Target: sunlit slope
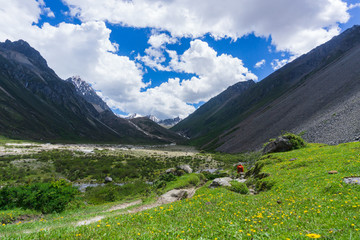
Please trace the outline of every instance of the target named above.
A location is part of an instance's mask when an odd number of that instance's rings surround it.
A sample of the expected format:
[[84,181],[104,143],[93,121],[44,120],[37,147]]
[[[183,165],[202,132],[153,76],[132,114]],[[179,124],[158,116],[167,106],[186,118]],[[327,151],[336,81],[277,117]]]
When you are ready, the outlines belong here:
[[[271,175],[263,180],[274,187],[257,195],[240,195],[224,189],[210,189],[205,187],[197,191],[196,197],[135,214],[127,214],[105,219],[93,224],[76,228],[72,226],[53,230],[44,230],[34,234],[27,235],[25,239],[164,239],[307,239],[320,237],[322,239],[360,239],[360,223],[359,219],[360,201],[360,186],[344,184],[343,177],[359,175],[360,163],[360,142],[354,142],[336,146],[316,145],[311,145],[303,149],[284,153],[273,154],[263,157],[264,171]],[[328,174],[332,170],[336,170],[338,174]]]

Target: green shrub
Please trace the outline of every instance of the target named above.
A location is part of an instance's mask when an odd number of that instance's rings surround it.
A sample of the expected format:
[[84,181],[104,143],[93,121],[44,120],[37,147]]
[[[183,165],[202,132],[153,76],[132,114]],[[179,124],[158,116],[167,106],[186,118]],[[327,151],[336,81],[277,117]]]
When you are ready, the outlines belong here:
[[150,191],[150,186],[142,181],[134,181],[136,182],[126,184],[121,186],[109,183],[104,186],[90,187],[87,188],[85,194],[85,200],[92,204],[100,204],[108,202],[120,201],[121,200],[133,198],[137,196],[142,196],[147,195]]
[[164,174],[160,175],[159,179],[158,179],[154,182],[153,187],[156,189],[164,188],[166,186],[167,182],[175,181],[176,180],[176,176],[174,174],[170,173],[168,174]]
[[270,190],[275,184],[275,181],[268,179],[260,179],[262,180],[257,180],[255,185],[256,189],[258,192]]
[[188,180],[189,184],[193,186],[197,186],[200,182],[200,178],[199,175],[192,175]]
[[43,213],[62,212],[65,208],[69,202],[73,200],[78,192],[78,190],[71,186],[72,185],[64,180],[54,182],[48,183],[37,183],[24,186],[12,187],[5,187],[0,190],[0,209],[4,210],[19,207],[27,209],[34,209]]
[[176,181],[169,182],[164,189],[165,192],[174,189],[179,189],[188,187],[193,186],[197,186],[202,182],[205,180],[205,176],[203,174],[191,173],[192,174],[187,174],[180,177],[178,177]]
[[[289,140],[291,144],[291,149],[289,150],[293,150],[302,148],[306,146],[306,142],[304,141],[300,135],[298,135],[291,133],[287,132],[281,136]],[[263,149],[264,148],[270,143],[276,141],[276,139],[271,139],[263,145]]]
[[176,176],[174,174],[170,173],[168,174],[164,174],[160,175],[159,180],[161,180],[167,182],[168,182],[176,180]]
[[262,169],[265,165],[263,161],[257,161],[253,167],[245,173],[245,177],[247,178],[252,176],[256,178],[257,178],[260,173]]
[[232,185],[226,188],[229,189],[231,191],[242,194],[248,194],[249,192],[249,190],[246,184],[244,183],[243,183],[236,181],[231,181],[230,184]]
[[228,175],[228,174],[224,172],[223,173],[217,172],[213,173],[207,172],[202,172],[202,174],[207,178],[205,179],[211,180],[215,180],[213,179],[218,178],[227,177]]
[[288,139],[291,143],[293,147],[292,149],[295,150],[293,149],[298,149],[302,148],[306,146],[306,142],[303,140],[301,136],[291,133],[285,133],[283,136]]

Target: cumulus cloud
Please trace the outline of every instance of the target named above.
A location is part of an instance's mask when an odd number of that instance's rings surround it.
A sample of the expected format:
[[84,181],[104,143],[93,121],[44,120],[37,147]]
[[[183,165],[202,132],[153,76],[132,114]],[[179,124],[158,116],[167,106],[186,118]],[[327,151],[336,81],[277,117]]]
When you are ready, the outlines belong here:
[[90,21],[79,25],[62,23],[57,26],[52,26],[46,22],[41,28],[32,24],[37,22],[45,7],[44,2],[15,0],[11,1],[6,1],[0,0],[0,5],[3,12],[0,24],[1,28],[0,41],[8,39],[13,40],[23,39],[29,42],[31,46],[37,49],[47,61],[49,66],[63,79],[75,75],[79,75],[91,83],[95,89],[101,89],[106,96],[116,98],[118,102],[127,101],[132,101],[135,95],[148,85],[142,81],[143,72],[134,61],[132,61],[126,56],[120,56],[116,54],[117,46],[109,40],[111,32],[102,21]]
[[32,23],[37,23],[41,13],[41,4],[35,1],[28,1],[14,0],[10,1],[4,0],[0,0],[0,11],[1,15],[0,28],[0,39],[3,40],[9,39],[13,40],[19,38],[23,38],[20,33],[27,33],[31,27]]
[[177,42],[177,39],[170,36],[164,33],[158,34],[160,33],[155,33],[149,37],[148,43],[150,44],[150,47],[145,50],[146,55],[142,56],[138,55],[136,59],[142,62],[147,66],[155,70],[166,71],[170,71],[170,68],[166,67],[163,66],[163,64],[166,60],[166,58],[164,54],[166,49],[166,44],[173,44]]
[[170,35],[164,34],[166,33],[162,33],[160,34],[156,33],[152,35],[151,35],[148,41],[149,44],[154,48],[164,48],[164,45],[167,44],[173,44],[177,42],[177,39],[169,36]]
[[351,4],[349,5],[349,9],[351,9],[355,8],[360,7],[360,3],[354,3],[356,4]]
[[288,63],[290,61],[287,59],[278,60],[280,59],[274,59],[271,63],[271,65],[273,69],[273,70],[277,70],[279,69]]
[[348,22],[349,17],[347,4],[341,0],[319,0],[315,1],[301,0],[276,0],[271,1],[255,0],[251,1],[245,0],[226,0],[222,1],[214,0],[174,0],[170,1],[164,0],[134,0],[130,1],[116,0],[99,1],[93,0],[63,0],[70,6],[72,14],[80,17],[83,21],[102,20],[129,26],[140,27],[149,27],[169,31],[172,35],[177,37],[190,36],[194,38],[210,33],[215,38],[231,37],[235,39],[253,32],[258,36],[272,37],[272,42],[278,50],[287,50],[295,54],[303,54],[319,44],[323,43],[339,33],[338,23]]
[[[116,0],[99,1],[93,0],[61,0],[70,7],[70,14],[81,19],[83,23],[79,25],[62,23],[54,27],[45,23],[41,28],[35,25],[42,14],[54,18],[54,13],[48,8],[43,0],[0,0],[0,12],[2,18],[0,22],[0,41],[23,39],[41,52],[53,69],[63,78],[75,75],[80,75],[94,86],[111,107],[127,112],[137,112],[144,115],[153,114],[161,118],[180,116],[185,117],[195,109],[191,104],[206,101],[234,83],[251,79],[258,79],[244,65],[241,59],[225,54],[219,54],[205,42],[196,38],[201,37],[208,33],[216,39],[230,37],[234,40],[252,32],[257,36],[271,37],[275,50],[287,50],[296,56],[328,40],[339,33],[338,23],[346,22],[349,18],[348,10],[356,5],[348,5],[340,0],[320,0],[316,1],[300,0],[249,1],[245,0],[225,0],[220,2],[216,0],[134,0],[130,1]],[[187,79],[172,78],[157,87],[144,90],[149,84],[143,81],[143,70],[138,64],[127,57],[117,55],[117,44],[109,40],[111,31],[104,22],[135,27],[149,27],[155,29],[148,40],[149,46],[143,55],[138,55],[137,60],[156,70],[181,72],[194,74],[194,77]],[[175,51],[167,50],[167,45],[176,43],[182,37],[193,37],[190,48],[180,55]],[[293,59],[275,59],[270,65],[275,69]],[[171,60],[165,65],[167,56]],[[163,30],[168,31],[170,35],[163,33]]]
[[153,114],[160,118],[177,117],[175,116],[185,117],[196,109],[190,104],[195,104],[207,100],[223,91],[229,86],[241,81],[251,80],[257,80],[257,76],[252,73],[244,66],[242,61],[235,57],[225,54],[218,55],[218,53],[205,42],[198,39],[191,41],[189,49],[185,51],[182,55],[178,55],[175,51],[167,51],[172,59],[167,67],[173,71],[195,74],[195,76],[189,79],[172,78],[163,83],[159,86],[137,94],[136,100],[122,104],[127,109],[131,109],[136,112],[144,115],[149,114]]
[[281,59],[274,59],[271,63],[271,67],[272,65],[273,70],[277,70],[281,68],[286,65],[286,64],[292,62],[295,58],[296,60],[296,56],[291,56],[290,58],[279,60]]
[[245,81],[250,79],[257,80],[257,77],[246,68],[241,60],[230,55],[224,54],[218,55],[216,51],[205,42],[198,39],[192,41],[190,44],[190,48],[184,52],[180,57],[175,52],[169,51],[172,58],[170,62],[170,67],[175,71],[195,74],[198,76],[181,82],[182,89],[176,89],[177,92],[180,92],[181,98],[190,103],[197,103],[201,101],[206,101],[211,97],[219,93],[229,86],[241,81]]
[[265,65],[266,61],[265,59],[260,60],[262,61],[257,62],[254,66],[254,68],[260,68]]

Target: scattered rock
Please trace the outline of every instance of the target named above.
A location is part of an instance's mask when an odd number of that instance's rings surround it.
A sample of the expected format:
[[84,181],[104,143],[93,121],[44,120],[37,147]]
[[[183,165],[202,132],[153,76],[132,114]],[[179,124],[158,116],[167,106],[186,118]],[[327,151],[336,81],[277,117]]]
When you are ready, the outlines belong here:
[[226,177],[222,178],[218,178],[214,179],[212,183],[211,183],[209,187],[212,188],[214,188],[222,186],[231,186],[230,181],[234,180],[233,179],[229,177]]
[[170,174],[170,173],[174,174],[176,170],[175,168],[170,168],[166,170],[165,173]]
[[276,152],[283,152],[292,150],[293,146],[289,139],[283,136],[281,136],[273,140],[272,140],[264,147],[263,152],[265,154]]
[[328,171],[328,174],[337,174],[338,172],[339,171],[331,170],[333,171]]
[[174,189],[166,193],[159,197],[159,198],[157,201],[158,204],[165,204],[188,198],[192,197],[194,195],[195,191],[194,187],[190,189]]
[[174,173],[175,176],[182,176],[183,175],[187,173],[183,170],[181,169],[176,169],[176,171]]
[[246,182],[246,179],[242,178],[244,179],[234,179],[234,180],[239,182],[242,183]]
[[238,176],[241,178],[239,179],[238,180],[242,179],[240,180],[244,180],[245,178],[245,172],[241,172],[237,174],[239,175]]
[[345,179],[344,177],[344,182],[347,184],[355,184],[360,185],[360,177],[346,177]]
[[249,189],[249,194],[251,195],[255,195],[256,193],[256,191],[254,189],[250,188]]
[[193,171],[189,165],[184,164],[177,167],[177,168],[182,170],[186,172],[187,173],[192,173]]
[[113,180],[111,177],[107,176],[107,178],[106,176],[104,180],[106,184],[107,183],[114,181]]

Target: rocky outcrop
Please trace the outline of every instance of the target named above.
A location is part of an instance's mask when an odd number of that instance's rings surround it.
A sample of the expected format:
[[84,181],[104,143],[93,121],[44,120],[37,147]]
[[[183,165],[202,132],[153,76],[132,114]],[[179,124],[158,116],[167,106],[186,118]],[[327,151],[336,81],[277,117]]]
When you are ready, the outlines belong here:
[[230,182],[232,181],[245,182],[246,182],[246,179],[233,179],[229,177],[226,177],[222,178],[218,178],[214,179],[212,183],[210,184],[209,188],[223,187],[227,187],[231,186]]
[[177,166],[177,169],[183,170],[185,173],[189,173],[188,174],[193,172],[192,168],[188,165],[186,164],[182,164],[184,165]]
[[218,178],[214,179],[212,183],[211,183],[209,187],[212,188],[220,187],[224,186],[227,187],[227,186],[231,186],[230,181],[231,181],[233,180],[229,177],[226,177],[222,178]]
[[164,204],[165,204],[188,198],[190,198],[194,195],[195,191],[194,187],[190,189],[174,189],[162,195],[158,198],[157,203]]
[[273,140],[269,141],[269,143],[264,147],[263,152],[265,154],[276,152],[282,152],[289,151],[294,148],[293,147],[293,146],[289,139],[285,137],[281,136]]
[[109,176],[105,177],[104,181],[105,183],[109,183],[113,181],[114,180],[110,177]]

